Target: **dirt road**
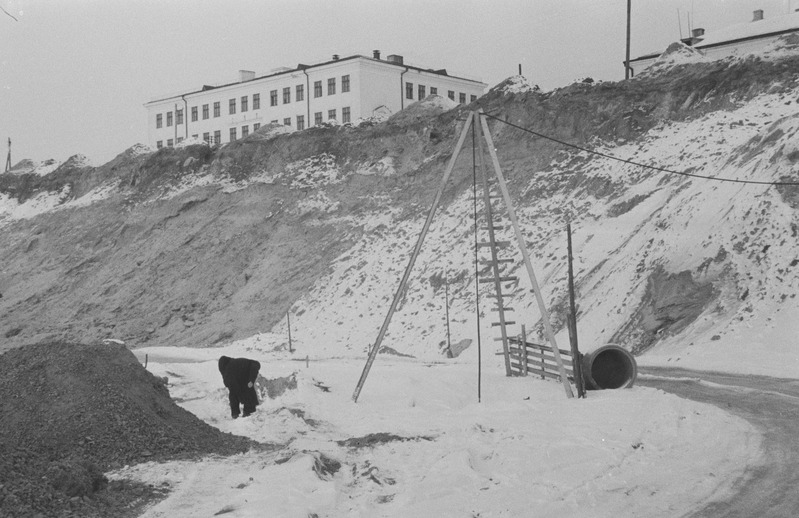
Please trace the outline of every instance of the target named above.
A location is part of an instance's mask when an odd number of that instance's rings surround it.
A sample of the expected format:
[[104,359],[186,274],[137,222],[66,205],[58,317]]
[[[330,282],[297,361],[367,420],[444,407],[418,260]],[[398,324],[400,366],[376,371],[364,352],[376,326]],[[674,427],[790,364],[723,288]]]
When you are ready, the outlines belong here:
[[693,400],[712,404],[747,420],[762,432],[764,453],[762,464],[752,465],[736,483],[734,494],[724,501],[711,503],[689,515],[692,518],[738,517],[743,518],[791,518],[799,515],[799,432],[799,379],[783,379],[760,376],[726,374],[669,368],[640,368],[637,384],[657,388]]

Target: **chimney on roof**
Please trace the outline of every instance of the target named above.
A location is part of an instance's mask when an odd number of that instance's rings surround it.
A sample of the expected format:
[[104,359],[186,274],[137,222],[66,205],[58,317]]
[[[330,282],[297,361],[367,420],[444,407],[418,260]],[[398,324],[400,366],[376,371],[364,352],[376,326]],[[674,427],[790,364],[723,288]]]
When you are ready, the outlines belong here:
[[403,56],[394,54],[387,56],[387,61],[393,63],[397,64],[402,65],[404,61]]
[[246,70],[239,70],[239,82],[244,82],[253,80],[255,77],[255,73],[254,71]]
[[379,60],[380,58],[380,50],[373,50],[373,58]]
[[334,61],[338,61],[340,58],[341,57],[337,54],[333,54],[332,59]]
[[753,20],[751,21],[756,21],[763,20],[764,16],[763,14],[764,12],[761,8],[757,10],[753,11]]

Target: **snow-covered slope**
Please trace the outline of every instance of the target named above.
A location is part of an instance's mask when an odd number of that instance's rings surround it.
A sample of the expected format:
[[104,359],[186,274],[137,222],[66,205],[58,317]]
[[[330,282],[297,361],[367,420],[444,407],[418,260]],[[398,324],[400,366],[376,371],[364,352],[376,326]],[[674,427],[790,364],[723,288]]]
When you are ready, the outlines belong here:
[[[573,225],[580,341],[585,351],[613,341],[641,355],[640,361],[786,375],[794,374],[799,361],[793,345],[797,308],[795,296],[797,186],[721,182],[665,172],[661,169],[734,180],[796,182],[797,76],[790,70],[799,59],[794,42],[785,40],[765,56],[747,56],[718,62],[665,56],[659,69],[622,83],[581,83],[546,93],[517,76],[494,88],[474,106],[455,108],[433,97],[379,124],[316,128],[288,135],[266,128],[241,141],[213,149],[201,144],[152,152],[138,145],[98,169],[74,159],[43,176],[32,171],[1,176],[5,276],[0,283],[0,304],[8,345],[65,336],[75,339],[118,338],[136,346],[169,344],[208,346],[272,332],[287,335],[287,312],[299,352],[323,357],[361,357],[374,341],[397,287],[468,110],[480,106],[492,115],[489,124],[559,343],[565,343],[566,273],[566,221]],[[386,350],[430,360],[446,354],[445,283],[449,291],[450,342],[477,344],[471,145],[468,138],[384,343]],[[523,323],[534,337],[542,325],[517,248],[508,272],[521,278],[511,289],[516,334]],[[480,285],[480,334],[489,352],[497,348],[485,284]],[[514,240],[509,228],[499,238]]]

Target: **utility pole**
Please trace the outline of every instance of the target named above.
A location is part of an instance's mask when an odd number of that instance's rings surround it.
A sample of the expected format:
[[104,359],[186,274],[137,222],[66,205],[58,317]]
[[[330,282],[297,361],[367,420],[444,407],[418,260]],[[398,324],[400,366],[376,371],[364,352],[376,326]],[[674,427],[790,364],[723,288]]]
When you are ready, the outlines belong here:
[[5,168],[5,172],[9,171],[11,167],[11,140],[9,136],[8,141],[8,151],[6,164]]
[[625,71],[625,79],[629,79],[631,77],[630,58],[630,45],[631,23],[631,0],[627,0],[627,12],[626,35],[626,48]]

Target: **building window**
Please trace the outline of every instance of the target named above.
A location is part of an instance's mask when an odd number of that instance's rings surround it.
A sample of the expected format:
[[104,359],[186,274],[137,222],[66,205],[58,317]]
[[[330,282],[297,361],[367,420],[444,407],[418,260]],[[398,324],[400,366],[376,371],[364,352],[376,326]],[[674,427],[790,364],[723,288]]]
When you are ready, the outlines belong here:
[[178,136],[177,141],[178,144],[182,142],[184,139],[183,137],[179,137]]
[[305,128],[305,123],[304,116],[302,115],[298,115],[296,119],[297,126],[297,130],[304,130]]
[[425,98],[426,96],[426,87],[423,85],[418,85],[418,99],[421,100]]
[[247,125],[243,126],[242,127],[242,138],[247,137],[249,134],[249,126]]
[[196,139],[198,138],[198,134],[194,134],[193,133],[192,138]]
[[163,117],[160,113],[156,115],[156,128],[162,128],[163,124]]
[[173,148],[174,142],[173,144],[173,139],[168,139],[167,142],[167,146],[171,148],[172,146]]
[[291,126],[291,118],[289,117],[283,119],[283,125],[286,126]]
[[327,95],[334,95],[336,92],[336,79],[334,78],[329,78],[327,84]]
[[202,106],[202,116],[203,120],[205,120],[209,118],[209,106],[210,105],[206,104]]
[[167,112],[167,118],[166,116],[167,121],[167,125],[168,127],[172,126],[173,122],[173,112]]
[[299,84],[297,85],[296,86],[296,101],[299,102],[304,100],[304,85],[300,84]]
[[320,81],[315,81],[314,84],[314,97],[317,98],[322,96],[322,82]]
[[475,95],[471,95],[470,98],[470,102],[473,102],[477,100],[477,96]]
[[314,121],[315,125],[321,125],[321,124],[323,120],[323,116],[322,112],[316,112],[314,116]]
[[345,107],[343,108],[342,109],[342,123],[350,123],[351,121],[351,116],[350,107]]
[[236,112],[236,99],[234,98],[229,100],[229,114],[235,114]]
[[203,140],[207,143],[211,142],[210,141],[210,133],[208,132],[204,132],[203,135]]
[[230,142],[232,142],[236,140],[237,138],[237,128],[233,127],[231,128],[230,129]]
[[448,92],[448,97],[449,99],[454,101],[455,99],[455,92],[450,90]]
[[350,91],[350,76],[348,75],[343,75],[341,79],[341,93],[345,93]]
[[157,149],[161,149],[163,146],[163,142],[162,140],[158,140],[156,143]]
[[221,142],[221,132],[220,130],[216,130],[215,132],[214,130],[214,137],[213,144],[220,144]]
[[196,122],[198,119],[198,108],[197,106],[193,106],[191,109],[191,120],[192,122]]
[[260,128],[261,124],[259,123],[254,123],[253,126],[253,130],[254,132],[258,130]]
[[284,87],[282,92],[283,96],[283,104],[287,104],[291,102],[290,100],[291,94],[291,88],[289,87]]
[[430,91],[430,95],[437,95],[437,88],[431,86]]
[[248,111],[248,107],[249,103],[248,100],[248,96],[242,96],[241,99],[241,112],[245,112]]
[[335,120],[336,118],[336,109],[330,109],[332,110],[328,110],[328,120]]
[[278,97],[277,90],[271,90],[270,93],[270,106],[277,106],[278,102]]
[[413,98],[413,83],[408,82],[407,84],[406,82],[406,98],[412,100]]
[[466,102],[466,94],[464,93],[459,93],[459,103],[461,104],[465,104]]
[[180,109],[176,110],[176,125],[184,124],[183,123],[183,109]]
[[220,102],[214,102],[213,113],[214,118],[220,117],[221,111],[221,109]]
[[253,93],[253,110],[259,110],[260,108],[260,95],[259,93],[255,93],[254,95]]
[[271,120],[270,123],[271,124],[278,124],[279,121],[276,118],[275,120]]

